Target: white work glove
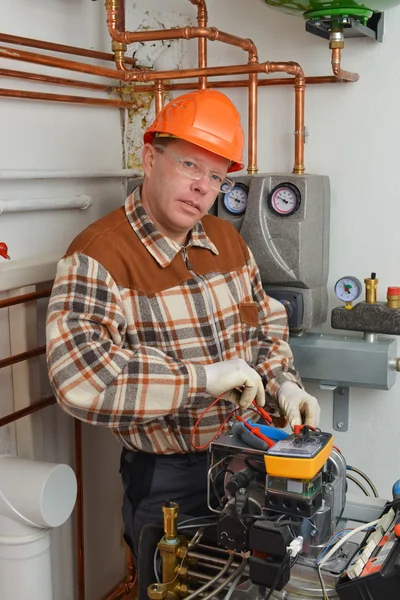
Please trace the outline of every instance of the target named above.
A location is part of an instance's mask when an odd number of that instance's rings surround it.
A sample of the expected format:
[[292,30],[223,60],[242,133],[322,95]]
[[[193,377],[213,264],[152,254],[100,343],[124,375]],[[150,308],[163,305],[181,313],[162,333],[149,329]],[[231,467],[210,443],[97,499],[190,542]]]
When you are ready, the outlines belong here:
[[212,397],[216,398],[223,394],[223,399],[238,405],[243,409],[247,409],[252,403],[254,399],[259,406],[264,406],[265,402],[265,393],[263,383],[259,374],[242,359],[236,358],[237,359],[228,360],[207,365],[204,366],[206,373],[206,390]]
[[277,395],[279,406],[288,419],[290,425],[293,429],[295,425],[302,425],[304,420],[304,425],[310,425],[314,427],[318,427],[320,412],[320,408],[317,399],[309,394],[303,389],[293,382],[287,381],[280,388]]

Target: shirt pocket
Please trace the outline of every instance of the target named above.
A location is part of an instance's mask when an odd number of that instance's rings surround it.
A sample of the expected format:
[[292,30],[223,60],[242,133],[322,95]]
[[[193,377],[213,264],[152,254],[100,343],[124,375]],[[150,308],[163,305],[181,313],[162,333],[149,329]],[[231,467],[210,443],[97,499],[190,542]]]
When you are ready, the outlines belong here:
[[256,302],[240,302],[239,305],[239,310],[241,321],[246,324],[252,327],[258,327],[259,322],[258,321],[258,306]]

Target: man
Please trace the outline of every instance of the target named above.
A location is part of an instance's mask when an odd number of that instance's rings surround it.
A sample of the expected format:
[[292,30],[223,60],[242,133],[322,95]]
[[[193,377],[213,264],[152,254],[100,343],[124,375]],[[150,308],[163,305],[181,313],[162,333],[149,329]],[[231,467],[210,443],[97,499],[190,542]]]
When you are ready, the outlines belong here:
[[[58,402],[67,413],[86,422],[110,428],[124,447],[121,464],[125,492],[123,512],[127,540],[136,559],[138,540],[143,524],[162,520],[161,505],[168,499],[179,503],[181,512],[191,516],[207,515],[205,495],[207,474],[207,451],[195,451],[210,442],[233,409],[238,406],[248,415],[253,400],[263,407],[266,395],[270,404],[279,408],[293,426],[302,422],[316,426],[320,415],[317,400],[305,392],[294,368],[288,341],[287,317],[283,305],[264,294],[256,264],[248,247],[230,223],[207,214],[219,192],[234,186],[227,173],[242,169],[243,134],[239,114],[228,98],[218,91],[203,90],[186,94],[167,104],[145,133],[143,152],[144,181],[120,208],[90,226],[76,238],[60,262],[49,306],[47,332],[49,373]],[[192,430],[204,410],[221,394],[221,398]]]

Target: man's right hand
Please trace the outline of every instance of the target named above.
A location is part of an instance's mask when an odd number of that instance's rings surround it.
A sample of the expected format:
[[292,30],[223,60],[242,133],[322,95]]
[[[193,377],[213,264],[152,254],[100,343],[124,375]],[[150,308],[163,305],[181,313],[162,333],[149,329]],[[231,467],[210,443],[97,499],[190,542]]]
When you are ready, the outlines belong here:
[[245,409],[251,405],[254,399],[259,406],[264,406],[265,402],[265,392],[262,380],[259,374],[242,359],[237,358],[230,360],[222,361],[204,366],[207,379],[206,390],[212,397],[216,398],[222,395],[223,399],[236,404]]

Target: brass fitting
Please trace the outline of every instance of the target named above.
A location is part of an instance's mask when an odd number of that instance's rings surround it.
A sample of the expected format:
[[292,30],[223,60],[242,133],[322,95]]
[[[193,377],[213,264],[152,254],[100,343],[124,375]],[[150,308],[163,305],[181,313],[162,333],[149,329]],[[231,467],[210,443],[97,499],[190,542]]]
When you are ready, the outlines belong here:
[[166,584],[159,583],[155,583],[148,586],[147,591],[150,600],[163,600],[167,597],[168,589]]
[[388,287],[387,292],[387,306],[390,308],[399,309],[400,307],[400,287]]
[[162,506],[162,509],[164,517],[164,525],[165,539],[168,541],[172,541],[176,539],[177,535],[177,526],[178,508],[178,504],[174,502],[168,502]]
[[178,569],[177,573],[179,577],[186,578],[188,573],[188,567],[184,566],[180,566]]
[[380,280],[376,278],[376,273],[371,273],[371,277],[369,278],[364,279],[364,281],[366,288],[366,303],[376,303],[377,301],[377,286]]
[[329,44],[329,48],[332,49],[338,48],[339,49],[343,49],[344,47],[344,42],[336,41],[331,41]]
[[184,597],[188,595],[189,591],[187,584],[183,583],[178,583],[175,588],[175,591],[179,596]]

